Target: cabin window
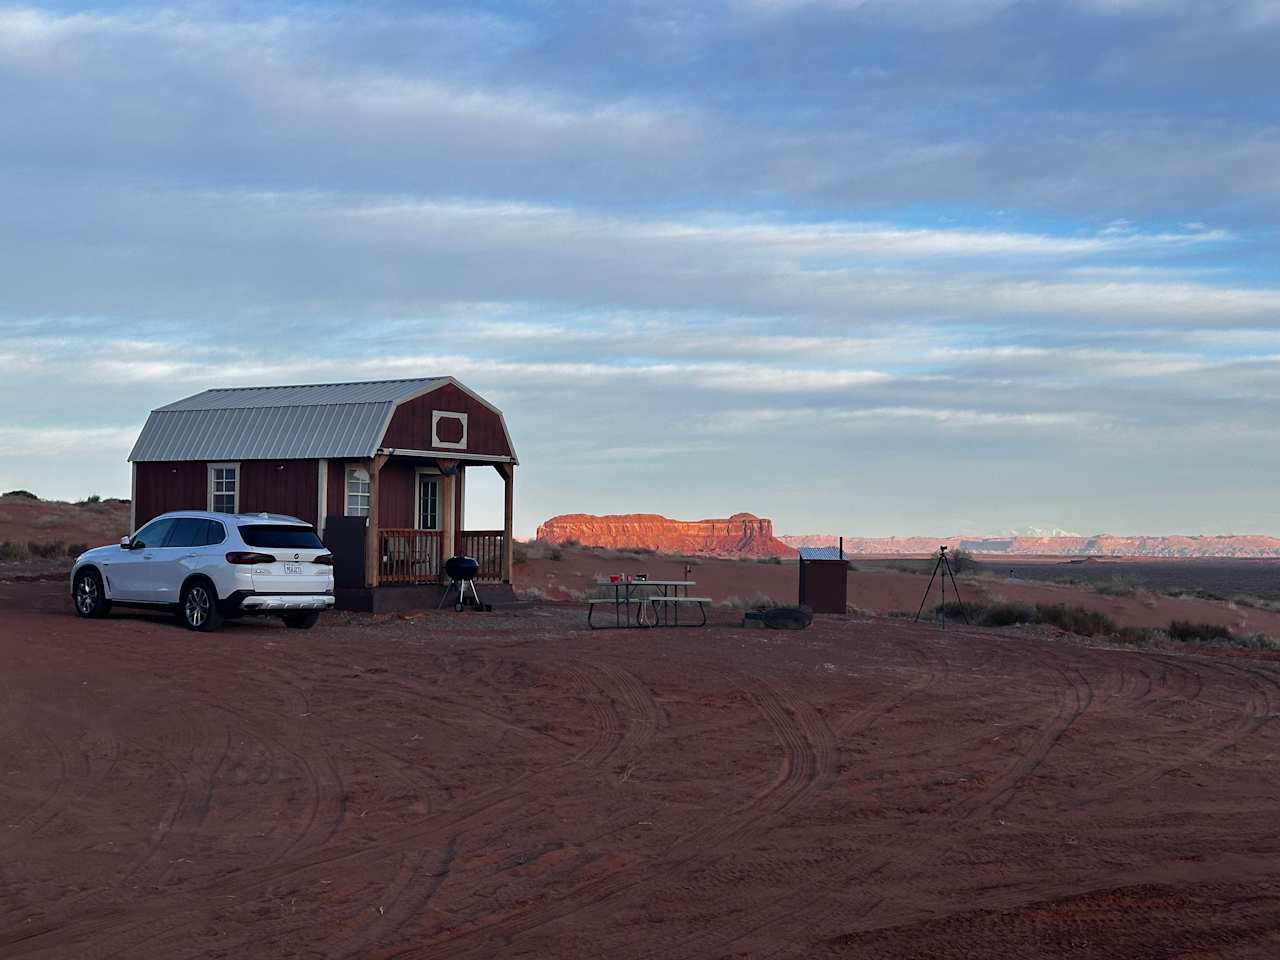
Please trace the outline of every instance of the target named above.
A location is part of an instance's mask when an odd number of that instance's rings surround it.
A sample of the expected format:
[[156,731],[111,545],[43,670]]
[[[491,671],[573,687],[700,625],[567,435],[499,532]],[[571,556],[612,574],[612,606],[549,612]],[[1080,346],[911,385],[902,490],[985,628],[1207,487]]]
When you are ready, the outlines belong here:
[[346,508],[345,512],[347,516],[370,516],[370,475],[367,469],[356,467],[348,467],[346,471]]
[[437,476],[424,473],[418,473],[417,478],[418,487],[417,496],[417,528],[424,530],[439,530],[439,480]]
[[208,509],[213,512],[237,514],[239,507],[239,488],[238,479],[239,465],[235,463],[217,463],[209,465]]

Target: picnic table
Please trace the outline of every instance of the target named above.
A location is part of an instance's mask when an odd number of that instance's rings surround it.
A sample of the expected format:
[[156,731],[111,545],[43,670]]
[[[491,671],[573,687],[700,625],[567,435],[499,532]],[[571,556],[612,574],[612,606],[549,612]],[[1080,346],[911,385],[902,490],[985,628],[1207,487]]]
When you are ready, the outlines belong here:
[[[599,587],[613,587],[613,597],[589,599],[588,625],[594,629],[593,615],[598,606],[613,605],[615,612],[615,627],[651,627],[659,624],[679,626],[679,609],[681,605],[697,604],[701,614],[701,622],[688,626],[701,626],[706,624],[706,605],[712,601],[708,597],[689,597],[687,588],[696,585],[696,581],[688,580],[629,579],[596,579],[595,584]],[[645,616],[646,606],[652,609],[652,620]],[[636,606],[634,622],[632,616],[632,604]]]

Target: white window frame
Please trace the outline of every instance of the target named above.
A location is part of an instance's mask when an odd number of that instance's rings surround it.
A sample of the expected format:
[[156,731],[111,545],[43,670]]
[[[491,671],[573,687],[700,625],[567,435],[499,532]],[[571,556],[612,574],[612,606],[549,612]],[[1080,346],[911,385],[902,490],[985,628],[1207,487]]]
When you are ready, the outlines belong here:
[[[372,499],[371,495],[372,475],[367,466],[358,464],[344,464],[344,491],[343,516],[369,517],[371,513]],[[366,475],[366,479],[362,481],[366,486],[365,492],[355,496],[363,496],[365,500],[363,512],[352,512],[351,497],[352,472],[357,470],[363,471]]]
[[[415,529],[439,531],[443,530],[444,510],[444,494],[442,476],[438,469],[428,468],[417,468],[415,472],[414,485],[414,497]],[[424,527],[421,506],[421,483],[424,476],[433,479],[436,484],[436,525],[432,527]]]
[[[467,449],[468,431],[468,413],[436,410],[432,412],[431,441],[434,448],[463,450]],[[462,426],[462,436],[458,442],[449,442],[441,441],[438,436],[438,422],[444,418],[458,419]]]
[[[240,512],[240,485],[241,471],[239,462],[218,462],[208,464],[207,471],[207,502],[209,511],[235,514]],[[215,471],[228,469],[234,472],[232,497],[233,495],[233,509],[229,511],[219,510],[215,507],[215,496],[225,495],[225,491],[216,491]]]

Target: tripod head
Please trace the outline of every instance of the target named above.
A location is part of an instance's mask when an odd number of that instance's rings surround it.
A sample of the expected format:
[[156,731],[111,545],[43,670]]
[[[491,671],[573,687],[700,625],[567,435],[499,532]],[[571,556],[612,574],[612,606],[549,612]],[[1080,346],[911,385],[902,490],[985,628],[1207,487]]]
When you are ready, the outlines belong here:
[[941,554],[945,554],[948,548],[946,545],[940,545],[939,550]]

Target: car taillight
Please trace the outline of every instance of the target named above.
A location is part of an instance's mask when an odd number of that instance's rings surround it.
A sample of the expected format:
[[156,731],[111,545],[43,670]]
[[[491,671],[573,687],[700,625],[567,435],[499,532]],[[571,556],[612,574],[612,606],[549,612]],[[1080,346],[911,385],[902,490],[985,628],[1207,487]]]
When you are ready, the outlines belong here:
[[235,551],[226,553],[225,558],[228,563],[242,565],[265,564],[274,563],[276,558],[272,555],[256,552]]
[[313,558],[312,562],[318,564],[330,566],[334,566],[334,558],[332,554],[326,553],[317,556]]

